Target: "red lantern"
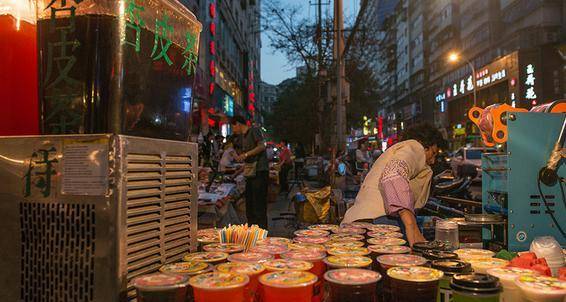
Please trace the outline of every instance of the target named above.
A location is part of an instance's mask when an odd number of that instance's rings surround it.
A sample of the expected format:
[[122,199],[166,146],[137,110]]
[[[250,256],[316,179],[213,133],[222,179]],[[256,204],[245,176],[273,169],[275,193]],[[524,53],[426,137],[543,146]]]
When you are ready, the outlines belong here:
[[211,35],[214,36],[216,35],[216,24],[214,22],[210,22],[209,26]]
[[214,41],[210,41],[209,46],[209,51],[211,55],[215,55],[216,51],[215,53],[215,43]]
[[215,77],[215,61],[211,60],[209,64],[209,70],[211,77]]
[[209,6],[209,13],[210,17],[214,19],[216,16],[216,7],[215,3],[210,3]]
[[210,83],[209,86],[209,95],[213,95],[215,89],[215,85],[214,83]]

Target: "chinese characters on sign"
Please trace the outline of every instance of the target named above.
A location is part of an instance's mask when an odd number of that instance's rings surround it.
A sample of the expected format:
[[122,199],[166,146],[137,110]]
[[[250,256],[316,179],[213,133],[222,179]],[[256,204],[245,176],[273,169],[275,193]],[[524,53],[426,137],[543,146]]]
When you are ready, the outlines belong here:
[[[447,89],[435,95],[435,101],[440,102],[461,95],[474,91],[474,83],[473,76],[469,75],[468,77],[461,80],[451,85]],[[502,69],[492,73],[489,72],[489,69],[485,69],[476,73],[476,87],[483,87],[487,85],[493,84],[506,78],[507,76],[507,71],[504,69]]]
[[535,70],[533,65],[529,63],[526,67],[526,75],[525,86],[526,90],[525,94],[525,98],[529,100],[534,100],[538,97],[537,96],[535,92],[535,81],[536,79],[534,74]]
[[57,174],[53,164],[58,162],[55,155],[56,151],[54,147],[47,149],[40,149],[32,153],[29,161],[29,165],[24,177],[24,197],[28,197],[32,195],[34,189],[38,189],[39,193],[44,197],[49,197],[51,194],[52,180],[52,176]]
[[[141,36],[141,27],[145,26],[145,23],[139,14],[145,10],[143,6],[136,4],[135,0],[128,0],[126,4],[126,13],[127,17],[126,26],[126,38],[123,42],[127,45],[133,46],[136,52],[140,52],[141,48],[140,40]],[[127,37],[128,31],[127,29],[133,29],[135,37],[133,42],[128,41]]]
[[55,33],[56,40],[48,42],[47,57],[47,64],[44,77],[42,83],[44,98],[47,107],[51,109],[45,119],[45,125],[47,132],[56,134],[73,133],[77,133],[81,122],[81,118],[80,109],[82,105],[81,100],[82,84],[73,75],[74,68],[77,61],[76,52],[82,45],[75,37],[76,24],[75,19],[76,5],[80,4],[83,0],[59,0],[61,1],[52,0],[45,9],[50,9],[50,19],[48,22],[48,27],[49,33]]

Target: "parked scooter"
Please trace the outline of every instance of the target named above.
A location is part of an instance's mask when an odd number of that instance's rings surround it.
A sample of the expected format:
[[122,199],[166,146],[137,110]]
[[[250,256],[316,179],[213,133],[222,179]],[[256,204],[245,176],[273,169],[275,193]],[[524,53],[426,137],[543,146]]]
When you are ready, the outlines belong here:
[[436,176],[433,182],[433,196],[447,196],[460,199],[473,200],[472,193],[471,195],[470,188],[474,179],[477,175],[477,171],[475,166],[471,165],[463,165],[461,168],[461,177],[455,178],[451,180],[447,180],[444,176],[448,173],[446,171]]

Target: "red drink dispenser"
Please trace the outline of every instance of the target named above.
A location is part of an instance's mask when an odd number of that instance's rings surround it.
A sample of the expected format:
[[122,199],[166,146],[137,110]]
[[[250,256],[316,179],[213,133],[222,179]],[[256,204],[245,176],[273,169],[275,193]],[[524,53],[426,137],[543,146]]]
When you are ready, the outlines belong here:
[[0,0],[0,105],[0,135],[34,135],[39,134],[38,102],[37,91],[37,50],[35,0]]

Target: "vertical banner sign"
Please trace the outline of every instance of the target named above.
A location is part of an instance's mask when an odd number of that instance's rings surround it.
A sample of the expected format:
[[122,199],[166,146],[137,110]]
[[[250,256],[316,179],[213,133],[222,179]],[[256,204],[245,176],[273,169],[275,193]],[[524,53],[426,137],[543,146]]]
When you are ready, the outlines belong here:
[[48,112],[45,118],[44,131],[54,134],[79,133],[82,123],[82,117],[83,105],[82,98],[83,84],[73,76],[77,59],[76,55],[82,45],[76,38],[76,7],[84,0],[52,0],[44,9],[50,12],[50,19],[45,21],[50,37],[57,37],[49,41],[47,52],[47,64],[42,83],[44,101]]
[[217,15],[216,9],[217,9],[215,0],[211,0],[208,5],[209,11],[209,16],[210,20],[209,23],[210,41],[208,46],[209,48],[209,54],[210,58],[209,67],[210,78],[209,89],[209,96],[212,97],[214,93],[215,87],[215,68],[216,50],[215,52],[216,47],[215,43],[216,31],[216,13]]

